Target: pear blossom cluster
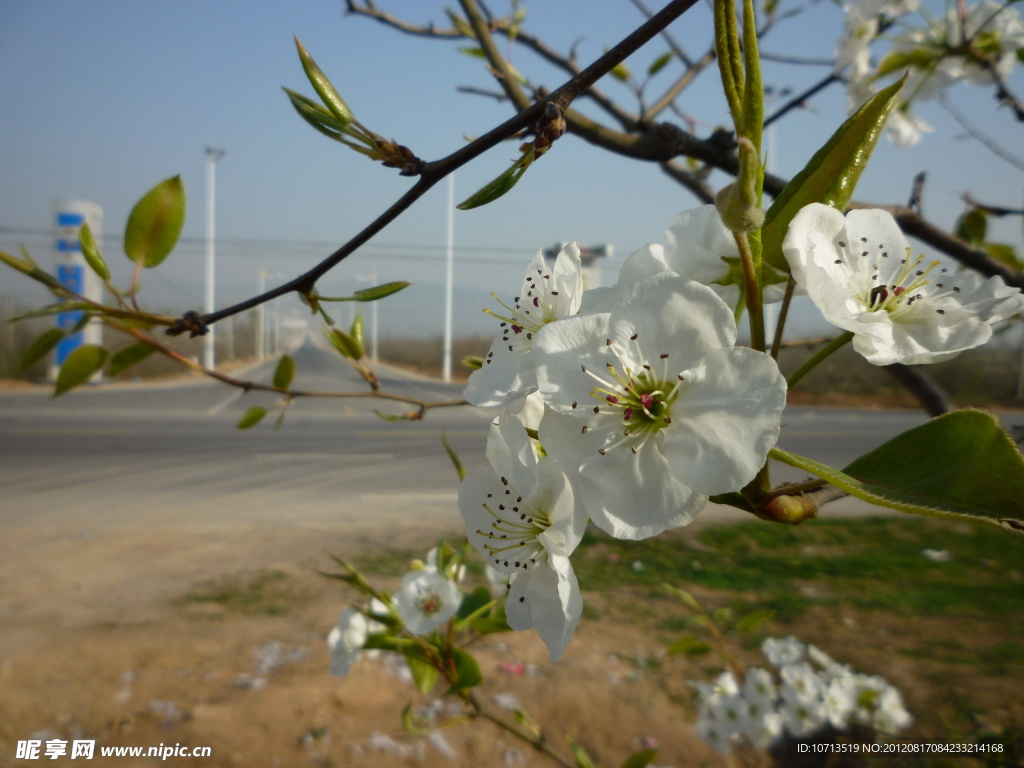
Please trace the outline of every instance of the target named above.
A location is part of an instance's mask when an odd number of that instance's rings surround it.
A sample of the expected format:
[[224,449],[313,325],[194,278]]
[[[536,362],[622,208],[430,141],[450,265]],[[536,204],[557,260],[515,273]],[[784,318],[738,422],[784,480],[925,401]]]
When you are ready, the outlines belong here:
[[[932,127],[912,112],[912,103],[937,98],[949,87],[959,82],[988,85],[1006,80],[1019,60],[1017,52],[1024,48],[1024,17],[1009,4],[988,0],[962,7],[950,3],[942,16],[932,16],[920,8],[920,0],[850,0],[845,6],[844,31],[836,47],[836,72],[845,72],[849,111],[853,112],[879,89],[879,79],[910,74],[902,93],[903,102],[890,114],[886,128],[889,141],[896,147],[909,147],[919,142],[924,132],[930,132]],[[885,34],[892,47],[880,61],[872,63],[870,46],[889,27],[898,34]],[[906,17],[920,9],[923,26],[913,26]]]
[[938,363],[990,340],[993,326],[1024,311],[1024,296],[1018,288],[1008,287],[998,275],[984,280],[973,271],[954,273],[937,261],[915,254],[890,213],[882,210],[854,210],[845,215],[823,204],[810,204],[794,216],[782,246],[793,276],[831,324],[853,333],[853,348],[874,365]]
[[827,727],[842,731],[853,725],[867,726],[882,734],[893,735],[906,728],[913,722],[898,689],[879,677],[855,672],[847,665],[840,664],[819,649],[790,636],[786,638],[767,638],[762,645],[762,652],[771,666],[778,670],[778,679],[766,668],[752,667],[744,671],[741,682],[733,672],[725,671],[712,682],[693,682],[699,701],[697,733],[722,755],[744,740],[757,749],[765,749],[785,733],[798,738],[807,737]]
[[515,630],[535,628],[556,661],[568,645],[582,612],[582,596],[570,559],[590,521],[614,537],[640,540],[691,522],[714,494],[739,491],[755,477],[778,438],[787,385],[774,360],[765,353],[735,345],[740,253],[712,205],[677,215],[668,229],[665,245],[648,245],[628,257],[614,286],[583,291],[578,247],[565,246],[550,268],[539,254],[530,264],[518,296],[494,312],[500,331],[481,368],[471,376],[464,396],[475,405],[501,408],[489,431],[485,466],[471,470],[460,488],[459,503],[469,541],[495,571],[507,578],[506,621]]

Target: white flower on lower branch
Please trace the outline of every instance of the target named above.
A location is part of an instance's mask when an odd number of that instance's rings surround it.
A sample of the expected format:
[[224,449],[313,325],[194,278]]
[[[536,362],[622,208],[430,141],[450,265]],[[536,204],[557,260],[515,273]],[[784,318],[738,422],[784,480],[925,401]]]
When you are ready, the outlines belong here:
[[552,660],[558,661],[569,642],[582,613],[583,601],[569,558],[581,539],[587,524],[586,514],[577,511],[573,491],[566,476],[551,458],[538,458],[536,449],[517,416],[505,411],[492,428],[487,447],[488,466],[472,470],[460,486],[459,506],[466,523],[467,537],[491,568],[503,574],[511,574],[505,613],[509,624],[515,630],[535,629],[548,647]]
[[480,406],[503,406],[537,390],[531,355],[535,334],[547,324],[578,312],[583,291],[582,286],[580,251],[574,242],[562,248],[552,270],[539,250],[530,263],[520,291],[511,306],[502,302],[501,311],[484,310],[501,321],[500,330],[480,368],[470,376],[464,396],[470,403]]
[[998,276],[984,281],[973,272],[952,274],[937,261],[925,263],[923,254],[915,256],[891,214],[882,210],[855,210],[846,215],[823,204],[812,204],[796,213],[782,246],[793,274],[830,323],[853,333],[853,347],[874,365],[937,363],[990,340],[993,325],[1024,310],[1024,298],[1018,288],[1009,288]]
[[774,360],[764,353],[735,345],[736,328],[731,309],[707,287],[669,272],[639,282],[623,294],[610,313],[571,317],[550,325],[538,335],[534,352],[541,395],[554,413],[546,413],[539,430],[543,448],[566,468],[588,514],[599,527],[618,538],[642,539],[690,522],[706,504],[708,495],[737,491],[754,478],[777,439],[787,388]]
[[403,579],[402,587],[393,599],[395,609],[409,631],[417,635],[426,634],[449,620],[457,611],[462,599],[462,593],[455,584],[434,568],[428,567],[408,572]]
[[[332,675],[342,676],[348,673],[351,666],[361,655],[368,635],[384,629],[383,625],[370,619],[356,608],[348,607],[340,613],[335,627],[333,627],[327,637],[327,642],[330,653],[330,671]],[[373,600],[369,607],[370,612],[380,614],[388,614],[388,608],[377,600]]]

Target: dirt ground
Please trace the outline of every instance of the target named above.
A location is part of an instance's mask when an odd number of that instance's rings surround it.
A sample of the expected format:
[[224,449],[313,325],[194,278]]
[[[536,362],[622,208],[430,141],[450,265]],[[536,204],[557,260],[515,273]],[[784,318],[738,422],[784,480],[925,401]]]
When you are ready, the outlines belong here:
[[[446,717],[448,703],[418,693],[392,659],[362,659],[344,679],[329,676],[324,638],[351,592],[313,572],[331,567],[325,549],[343,555],[371,551],[372,579],[394,588],[407,552],[424,551],[445,530],[415,530],[396,540],[392,532],[352,531],[343,539],[328,531],[163,530],[144,534],[111,531],[87,540],[58,533],[5,540],[0,572],[0,767],[33,764],[13,758],[18,739],[96,739],[95,765],[148,766],[162,762],[154,758],[100,757],[98,746],[209,745],[211,758],[167,758],[165,765],[244,766],[397,766],[508,767],[553,765],[547,758],[488,723],[474,722],[446,729],[430,739],[410,736],[401,726],[400,713],[408,702]],[[533,632],[487,636],[472,645],[486,679],[480,693],[497,711],[515,701],[532,715],[558,750],[568,754],[567,736],[584,746],[599,766],[618,766],[630,753],[655,744],[661,749],[654,765],[702,768],[727,764],[694,734],[686,677],[700,677],[709,660],[665,656],[666,643],[679,634],[664,630],[664,618],[686,613],[648,588],[626,586],[583,595],[589,609],[561,663],[553,664]],[[922,618],[817,605],[790,626],[769,628],[773,634],[798,634],[860,670],[882,675],[903,690],[909,710],[920,715],[914,732],[933,735],[1024,722],[1022,675],[984,676],[975,669],[892,652],[895,646],[916,647],[954,637],[967,644],[992,642],[1018,630],[993,619]],[[714,602],[719,593],[695,587],[697,598]],[[956,721],[958,702],[974,725]],[[607,558],[597,546],[587,557]],[[758,653],[740,651],[757,664]]]

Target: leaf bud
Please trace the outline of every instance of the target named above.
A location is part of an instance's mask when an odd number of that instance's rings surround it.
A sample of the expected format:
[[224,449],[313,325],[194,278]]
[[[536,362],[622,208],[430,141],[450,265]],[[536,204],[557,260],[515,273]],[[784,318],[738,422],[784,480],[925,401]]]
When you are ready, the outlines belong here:
[[765,213],[758,205],[758,197],[757,182],[760,165],[753,143],[745,137],[739,137],[738,142],[738,151],[740,166],[736,181],[720,190],[716,196],[715,205],[726,227],[734,232],[748,232],[760,229],[764,222]]

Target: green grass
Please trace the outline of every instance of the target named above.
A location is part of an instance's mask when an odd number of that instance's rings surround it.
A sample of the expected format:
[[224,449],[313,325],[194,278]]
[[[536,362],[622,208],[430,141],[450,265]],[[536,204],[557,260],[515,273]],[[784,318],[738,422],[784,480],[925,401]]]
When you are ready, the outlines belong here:
[[[661,537],[639,542],[616,540],[598,532],[588,532],[572,560],[583,590],[611,589],[622,586],[698,585],[709,590],[744,593],[732,599],[733,609],[772,608],[781,620],[793,619],[815,604],[846,604],[862,609],[895,611],[917,615],[1024,616],[1024,538],[982,524],[952,523],[933,519],[880,517],[854,520],[813,521],[794,527],[756,522],[708,528],[698,534],[701,543],[712,551],[697,549],[676,538]],[[921,554],[924,549],[948,550],[953,557],[946,563],[934,563]],[[645,566],[636,574],[629,566],[638,559]],[[609,561],[608,554],[618,555],[618,562]]]
[[247,614],[282,615],[287,613],[288,608],[304,597],[287,573],[279,570],[265,570],[254,574],[239,574],[199,584],[180,599],[184,603],[208,603],[221,605],[228,611]]

